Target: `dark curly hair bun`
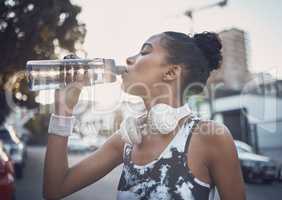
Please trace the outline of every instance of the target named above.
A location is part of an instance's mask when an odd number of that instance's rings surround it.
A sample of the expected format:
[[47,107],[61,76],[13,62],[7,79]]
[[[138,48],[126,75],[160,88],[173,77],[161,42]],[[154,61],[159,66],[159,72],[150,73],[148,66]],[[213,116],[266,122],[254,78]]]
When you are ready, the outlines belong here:
[[199,47],[206,58],[208,62],[210,72],[211,71],[219,68],[222,61],[222,53],[221,55],[222,44],[218,34],[211,32],[202,32],[204,33],[199,33],[194,35],[193,38],[194,41],[198,47]]

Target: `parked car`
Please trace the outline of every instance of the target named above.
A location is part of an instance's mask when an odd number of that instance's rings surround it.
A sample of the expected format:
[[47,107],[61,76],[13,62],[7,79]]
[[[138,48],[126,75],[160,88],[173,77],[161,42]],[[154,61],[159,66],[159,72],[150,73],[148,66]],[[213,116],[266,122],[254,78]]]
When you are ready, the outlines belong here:
[[84,153],[90,150],[90,146],[89,145],[85,140],[86,139],[79,137],[81,136],[75,135],[73,135],[69,137],[68,144],[68,150],[69,152],[78,153]]
[[20,140],[16,134],[15,130],[10,126],[5,126],[0,128],[0,138],[3,142],[4,144],[4,148],[8,154],[9,154],[14,165],[15,172],[16,178],[20,178],[19,179],[23,177],[23,170],[25,166],[26,156],[27,158],[27,152],[26,145],[22,142]]
[[238,154],[244,179],[247,182],[258,182],[271,183],[277,179],[279,175],[279,165],[274,161],[268,157],[266,156],[260,155],[255,153],[252,147],[247,144],[243,142],[235,140],[235,144],[237,149]]
[[15,185],[14,172],[13,165],[9,157],[5,151],[1,139],[0,142],[0,195],[1,199],[6,200],[10,200],[14,199],[15,195]]

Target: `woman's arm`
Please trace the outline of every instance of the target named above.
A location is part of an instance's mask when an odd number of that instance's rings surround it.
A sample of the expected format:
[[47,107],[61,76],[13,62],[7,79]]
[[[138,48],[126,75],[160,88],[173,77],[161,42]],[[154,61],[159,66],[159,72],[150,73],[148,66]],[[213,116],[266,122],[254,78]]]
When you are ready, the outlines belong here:
[[[66,137],[50,134],[48,137],[47,151],[45,156],[44,171],[43,196],[47,199],[58,199],[68,195],[100,179],[122,162],[123,144],[119,134],[115,134],[107,140],[107,141],[103,146],[90,156],[69,169],[68,163],[67,150],[67,144],[68,138]],[[74,107],[78,101],[85,80],[87,80],[87,74],[81,75],[77,74],[76,80],[78,80],[68,87],[55,92],[55,113],[58,115],[67,116],[72,115]]]
[[117,166],[122,163],[123,143],[120,138],[119,134],[115,134],[107,140],[105,144],[89,157],[83,160],[74,166],[70,168],[68,167],[67,150],[67,138],[62,137],[54,135],[50,135],[48,138],[48,142],[44,170],[44,178],[43,195],[45,199],[59,199],[68,195],[90,184],[95,182],[104,176]]
[[216,186],[218,190],[221,200],[242,200],[246,199],[245,192],[245,188],[240,165],[235,145],[231,134],[227,127],[222,124],[214,123],[211,123],[209,139],[209,158],[209,169],[211,177],[213,182]]

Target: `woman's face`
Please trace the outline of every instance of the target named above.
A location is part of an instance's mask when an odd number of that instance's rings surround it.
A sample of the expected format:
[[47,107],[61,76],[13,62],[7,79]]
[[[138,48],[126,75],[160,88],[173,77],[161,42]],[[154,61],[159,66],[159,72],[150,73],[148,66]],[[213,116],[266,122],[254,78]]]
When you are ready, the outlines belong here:
[[163,48],[161,44],[162,34],[158,34],[160,35],[155,35],[148,39],[142,46],[138,54],[127,58],[128,72],[123,75],[123,88],[127,93],[140,96],[146,96],[150,95],[154,91],[156,91],[157,87],[164,82],[163,76],[166,72],[168,70],[168,66],[166,62],[167,51]]

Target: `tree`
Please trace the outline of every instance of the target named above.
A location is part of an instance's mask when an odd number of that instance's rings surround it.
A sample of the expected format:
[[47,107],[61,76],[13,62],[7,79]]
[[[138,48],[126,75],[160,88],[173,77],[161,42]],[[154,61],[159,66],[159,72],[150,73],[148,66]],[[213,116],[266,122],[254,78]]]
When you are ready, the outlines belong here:
[[[2,112],[0,110],[0,115],[8,115],[2,111],[7,106],[6,102],[3,99],[3,94],[9,92],[16,94],[17,92],[21,92],[27,96],[28,101],[23,101],[24,99],[14,98],[22,106],[32,107],[36,106],[34,99],[35,94],[28,91],[25,76],[19,76],[13,84],[7,85],[8,80],[14,75],[21,70],[24,70],[27,60],[36,59],[53,59],[57,58],[56,49],[63,49],[69,52],[76,52],[76,44],[82,44],[86,33],[85,25],[77,21],[77,16],[81,11],[80,7],[71,3],[70,0],[0,0],[0,53],[1,57],[0,62],[0,104]],[[0,124],[3,117],[4,116],[0,116]]]

